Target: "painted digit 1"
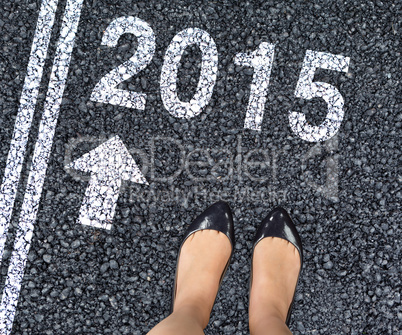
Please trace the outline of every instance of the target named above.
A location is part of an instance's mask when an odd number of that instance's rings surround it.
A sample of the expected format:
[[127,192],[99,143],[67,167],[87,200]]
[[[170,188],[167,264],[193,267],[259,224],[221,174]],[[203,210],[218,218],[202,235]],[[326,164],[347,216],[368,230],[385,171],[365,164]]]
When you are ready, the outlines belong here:
[[250,91],[250,96],[245,119],[244,128],[261,131],[261,127],[269,82],[274,56],[274,51],[275,45],[264,42],[259,45],[259,47],[251,53],[238,53],[235,57],[234,62],[236,65],[243,66],[252,67],[254,70],[253,78]]
[[[204,107],[208,104],[212,95],[216,79],[218,68],[218,52],[214,41],[208,33],[198,28],[189,28],[176,34],[166,51],[165,60],[162,68],[160,86],[162,100],[165,107],[172,116],[179,118],[190,118],[199,115]],[[177,93],[177,73],[179,64],[183,53],[186,47],[195,43],[200,49],[202,53],[202,60],[200,78],[198,83],[196,92],[190,102],[183,102],[179,100]]]

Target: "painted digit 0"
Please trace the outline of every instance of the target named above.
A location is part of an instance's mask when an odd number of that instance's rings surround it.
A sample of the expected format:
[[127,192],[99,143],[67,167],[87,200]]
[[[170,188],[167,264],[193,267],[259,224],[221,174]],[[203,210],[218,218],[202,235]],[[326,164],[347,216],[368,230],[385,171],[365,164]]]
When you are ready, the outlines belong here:
[[[212,95],[218,70],[218,53],[215,43],[210,35],[206,32],[197,28],[189,28],[180,32],[175,36],[167,49],[161,75],[160,87],[163,104],[170,114],[178,118],[190,118],[199,115],[204,107],[208,104]],[[202,53],[202,60],[200,76],[196,92],[190,102],[183,102],[179,100],[177,93],[177,72],[181,57],[186,47],[195,43],[200,49]]]

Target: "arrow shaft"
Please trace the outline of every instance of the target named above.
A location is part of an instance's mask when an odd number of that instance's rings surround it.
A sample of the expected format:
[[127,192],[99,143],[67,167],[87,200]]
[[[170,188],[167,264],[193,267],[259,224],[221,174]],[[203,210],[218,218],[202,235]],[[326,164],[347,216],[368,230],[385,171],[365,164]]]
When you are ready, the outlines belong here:
[[121,180],[121,176],[117,174],[105,175],[101,177],[97,174],[92,174],[89,184],[86,190],[84,199],[81,206],[79,220],[80,224],[88,225],[94,227],[106,229],[111,229],[111,223],[113,219],[117,202],[122,181]]

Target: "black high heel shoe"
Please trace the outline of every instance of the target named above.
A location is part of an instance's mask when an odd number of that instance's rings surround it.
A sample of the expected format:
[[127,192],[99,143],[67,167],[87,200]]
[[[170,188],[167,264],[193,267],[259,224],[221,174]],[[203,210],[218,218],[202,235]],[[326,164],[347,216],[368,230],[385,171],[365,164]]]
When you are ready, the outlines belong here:
[[[291,219],[286,210],[280,207],[277,207],[269,213],[265,219],[261,223],[257,231],[254,239],[253,248],[253,256],[254,254],[254,250],[256,246],[263,238],[268,237],[276,237],[284,239],[293,244],[298,251],[300,256],[300,268],[296,286],[297,287],[299,280],[303,262],[303,252],[301,240],[299,235]],[[291,317],[291,313],[293,308],[296,288],[289,308],[286,320],[286,325],[289,326]],[[252,276],[250,280],[250,288],[251,291]],[[251,270],[251,276],[253,275]]]
[[229,238],[232,248],[231,254],[222,274],[219,283],[219,288],[230,263],[233,255],[235,239],[234,238],[234,228],[232,214],[229,205],[223,201],[219,201],[208,208],[191,223],[186,232],[178,254],[175,274],[175,278],[172,293],[172,298],[170,314],[174,311],[173,310],[176,294],[177,284],[178,266],[180,257],[181,249],[188,237],[197,231],[209,229],[221,232]]

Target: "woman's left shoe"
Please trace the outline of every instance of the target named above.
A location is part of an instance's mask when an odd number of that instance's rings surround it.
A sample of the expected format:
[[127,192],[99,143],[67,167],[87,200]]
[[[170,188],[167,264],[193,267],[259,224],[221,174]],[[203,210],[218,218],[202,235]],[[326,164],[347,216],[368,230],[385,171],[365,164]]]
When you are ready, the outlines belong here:
[[172,293],[172,299],[170,313],[173,312],[174,303],[176,295],[176,287],[178,272],[178,266],[182,247],[187,239],[189,237],[197,231],[209,229],[212,230],[216,230],[226,235],[230,241],[232,249],[231,254],[224,269],[220,279],[219,286],[220,288],[221,283],[231,261],[233,254],[235,240],[234,235],[234,227],[232,215],[229,205],[223,201],[219,201],[208,208],[191,223],[187,230],[184,238],[179,250],[176,266],[175,278]]

